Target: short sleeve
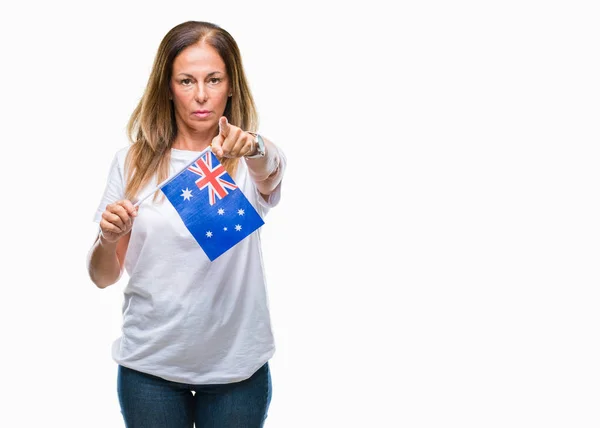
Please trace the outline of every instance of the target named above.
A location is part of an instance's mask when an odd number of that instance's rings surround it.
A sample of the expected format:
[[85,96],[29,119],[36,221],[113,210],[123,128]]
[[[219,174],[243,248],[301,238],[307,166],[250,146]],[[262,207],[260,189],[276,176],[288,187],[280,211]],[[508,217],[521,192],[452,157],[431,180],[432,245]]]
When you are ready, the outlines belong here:
[[125,195],[125,186],[123,168],[124,163],[120,152],[115,155],[111,164],[106,183],[105,190],[100,203],[94,215],[93,221],[97,223],[101,222],[101,217],[106,208],[106,206],[120,200],[124,199]]

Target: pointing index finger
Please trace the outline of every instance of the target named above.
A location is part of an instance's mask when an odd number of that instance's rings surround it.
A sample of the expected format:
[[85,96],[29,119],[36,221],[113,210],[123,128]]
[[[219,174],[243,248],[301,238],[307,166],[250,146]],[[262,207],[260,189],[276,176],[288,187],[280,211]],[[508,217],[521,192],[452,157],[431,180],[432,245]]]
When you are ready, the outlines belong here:
[[225,138],[228,136],[229,132],[229,124],[227,118],[223,115],[219,120],[219,131],[221,135]]

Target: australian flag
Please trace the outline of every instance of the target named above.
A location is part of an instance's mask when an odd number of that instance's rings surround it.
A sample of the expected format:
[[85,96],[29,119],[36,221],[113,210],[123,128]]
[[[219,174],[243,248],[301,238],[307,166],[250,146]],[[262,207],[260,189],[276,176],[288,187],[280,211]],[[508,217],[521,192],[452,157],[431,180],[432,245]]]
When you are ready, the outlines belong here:
[[171,203],[176,209],[187,228],[211,261],[213,261],[263,225],[263,220],[212,152],[207,151],[192,164],[186,168],[167,183],[161,189]]

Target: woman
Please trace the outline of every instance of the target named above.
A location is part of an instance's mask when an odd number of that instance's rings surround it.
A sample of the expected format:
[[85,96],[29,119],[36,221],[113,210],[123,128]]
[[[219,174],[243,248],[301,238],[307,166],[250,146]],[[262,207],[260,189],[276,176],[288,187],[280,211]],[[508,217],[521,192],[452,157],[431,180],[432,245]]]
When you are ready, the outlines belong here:
[[118,365],[118,391],[122,414],[127,427],[227,427],[263,427],[271,397],[271,382],[268,363],[274,351],[262,261],[259,229],[212,262],[189,233],[171,204],[157,192],[134,207],[135,201],[198,157],[199,153],[209,147],[262,218],[279,200],[286,158],[273,142],[256,134],[257,115],[236,42],[226,30],[208,22],[185,22],[170,30],[160,44],[144,95],[132,115],[128,127],[131,144],[117,152],[112,163],[105,193],[95,216],[101,231],[88,256],[88,268],[91,280],[100,288],[115,284],[125,268],[130,278],[124,290],[122,335],[113,343],[112,354]]

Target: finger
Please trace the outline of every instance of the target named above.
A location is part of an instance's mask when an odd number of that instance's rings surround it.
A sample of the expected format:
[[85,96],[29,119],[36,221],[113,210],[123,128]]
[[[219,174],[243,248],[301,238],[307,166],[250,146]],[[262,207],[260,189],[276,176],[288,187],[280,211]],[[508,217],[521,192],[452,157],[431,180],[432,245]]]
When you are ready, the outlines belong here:
[[253,152],[253,145],[254,137],[250,134],[242,131],[238,127],[239,133],[238,131],[237,139],[232,147],[229,152],[232,157],[239,157],[247,155]]
[[114,213],[112,214],[117,214],[121,219],[124,224],[126,224],[131,218],[128,211],[122,205],[118,204],[117,204],[112,211]]
[[228,136],[230,131],[230,126],[226,117],[222,116],[219,120],[219,133],[225,140]]
[[116,214],[120,219],[122,223],[122,224],[125,229],[131,226],[132,218],[123,206],[118,203],[111,206],[111,210],[112,214]]
[[119,235],[123,233],[121,229],[110,222],[104,219],[103,218],[100,222],[100,227],[101,231],[104,235],[107,233],[112,233],[116,235]]
[[211,149],[214,154],[220,157],[224,156],[223,155],[222,142],[223,144],[223,138],[220,134],[213,138],[211,145]]
[[139,207],[134,207],[134,206],[131,201],[127,200],[123,200],[118,202],[118,204],[122,206],[125,209],[129,216],[134,217],[137,215],[137,208]]
[[251,155],[254,153],[255,147],[255,139],[254,135],[246,133],[246,136],[244,145],[242,149],[243,156]]
[[237,141],[233,150],[232,151],[232,155],[236,157],[240,157],[248,153],[251,142],[248,138],[248,134],[244,132],[240,132],[240,136]]
[[120,232],[125,229],[126,226],[120,216],[114,213],[109,211],[105,211],[102,215],[102,220],[105,221],[110,224],[115,226],[119,231]]
[[239,156],[240,151],[244,144],[244,140],[241,129],[236,127],[230,126],[229,135],[225,140],[222,145],[222,149],[225,157],[229,157],[230,158]]

